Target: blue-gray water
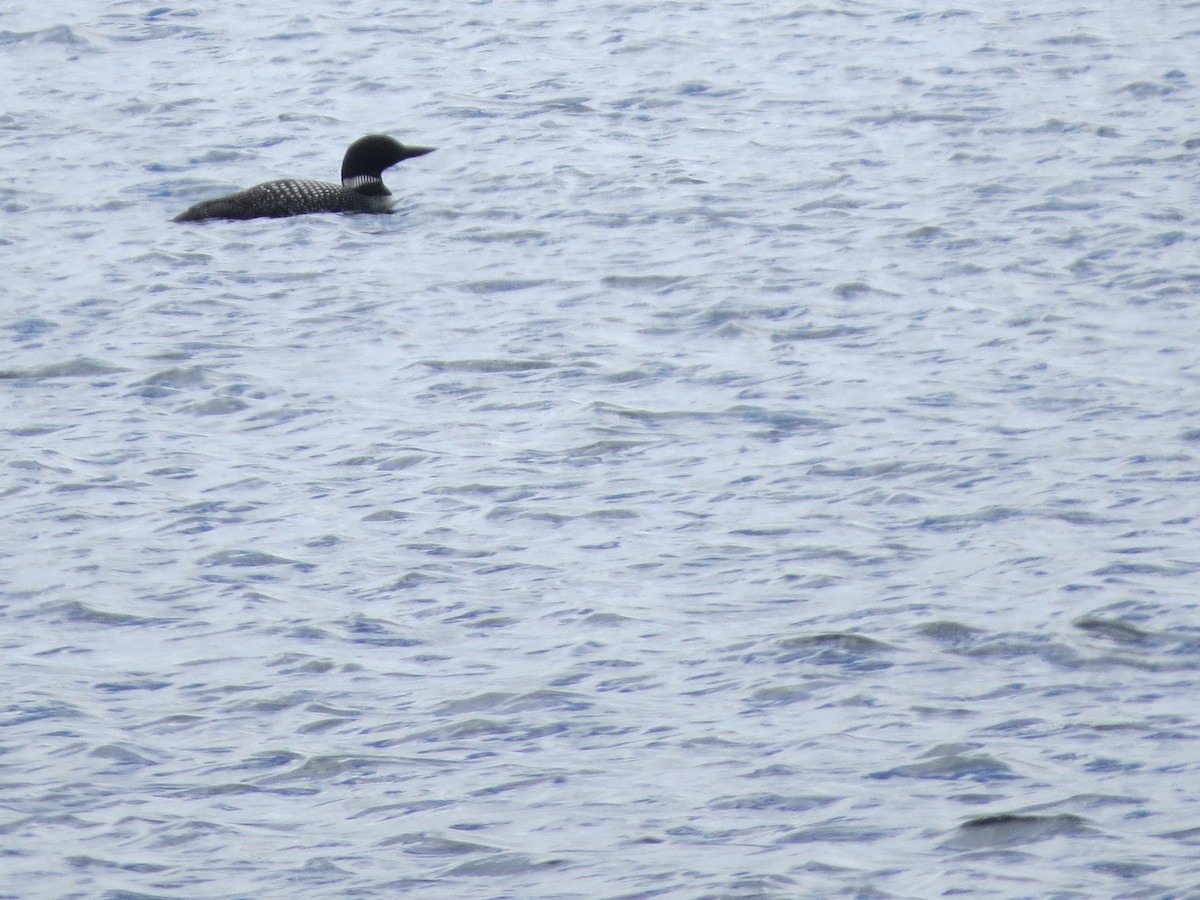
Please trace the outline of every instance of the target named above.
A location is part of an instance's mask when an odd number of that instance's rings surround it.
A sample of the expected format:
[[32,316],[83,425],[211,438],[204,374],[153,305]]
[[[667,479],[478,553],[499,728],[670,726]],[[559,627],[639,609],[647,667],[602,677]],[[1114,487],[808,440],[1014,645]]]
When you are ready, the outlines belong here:
[[[1199,273],[1200,7],[1193,3],[629,3],[309,4],[157,7],[109,1],[81,15],[33,6],[0,14],[2,180],[0,586],[0,897],[226,898],[443,897],[1182,897],[1200,894],[1200,527]],[[334,179],[348,141],[376,130],[439,150],[391,170],[399,214],[176,226],[168,220],[193,202],[281,175]]]

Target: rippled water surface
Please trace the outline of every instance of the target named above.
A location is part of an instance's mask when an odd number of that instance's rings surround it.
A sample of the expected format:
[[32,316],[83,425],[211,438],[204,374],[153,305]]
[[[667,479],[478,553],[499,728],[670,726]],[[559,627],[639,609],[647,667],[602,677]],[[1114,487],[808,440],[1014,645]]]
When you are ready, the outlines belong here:
[[[344,2],[175,7],[98,2],[84,15],[35,6],[0,12],[3,281],[0,285],[0,518],[0,897],[904,897],[1184,897],[1199,891],[1200,334],[1197,195],[1200,5],[1180,2],[983,4],[486,2],[405,7]],[[439,148],[390,171],[398,215],[175,225],[169,219],[193,202],[281,175],[335,179],[345,145],[367,131]]]

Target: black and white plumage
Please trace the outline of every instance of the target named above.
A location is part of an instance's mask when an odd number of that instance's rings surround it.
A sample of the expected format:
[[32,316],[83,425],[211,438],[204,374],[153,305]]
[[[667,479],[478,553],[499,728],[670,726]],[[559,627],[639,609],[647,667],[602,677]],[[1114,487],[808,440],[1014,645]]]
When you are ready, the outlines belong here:
[[433,148],[406,146],[386,135],[368,135],[354,142],[347,150],[343,160],[340,185],[321,181],[288,179],[270,181],[230,195],[198,203],[176,217],[174,222],[190,222],[211,219],[249,219],[263,217],[284,217],[321,212],[344,213],[387,213],[392,211],[391,194],[382,180],[382,172],[400,161],[430,153]]

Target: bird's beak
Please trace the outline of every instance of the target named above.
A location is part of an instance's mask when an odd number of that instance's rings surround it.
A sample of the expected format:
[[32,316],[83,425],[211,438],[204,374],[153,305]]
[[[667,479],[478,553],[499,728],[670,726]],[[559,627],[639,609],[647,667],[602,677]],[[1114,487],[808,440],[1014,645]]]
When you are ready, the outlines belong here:
[[417,157],[425,155],[437,148],[406,146],[404,148],[404,159]]

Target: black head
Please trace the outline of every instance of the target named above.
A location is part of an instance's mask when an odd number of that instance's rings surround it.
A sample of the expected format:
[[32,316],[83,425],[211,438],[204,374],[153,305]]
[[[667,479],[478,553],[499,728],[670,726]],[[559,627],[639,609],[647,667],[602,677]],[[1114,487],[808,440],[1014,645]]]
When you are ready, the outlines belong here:
[[341,176],[344,184],[359,178],[380,179],[383,171],[405,159],[425,155],[435,148],[405,146],[392,138],[384,135],[368,135],[354,142],[347,150],[343,162]]

